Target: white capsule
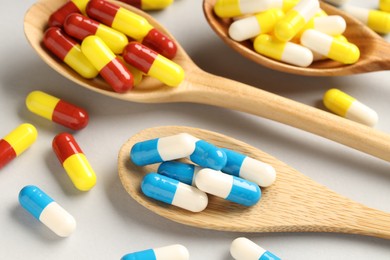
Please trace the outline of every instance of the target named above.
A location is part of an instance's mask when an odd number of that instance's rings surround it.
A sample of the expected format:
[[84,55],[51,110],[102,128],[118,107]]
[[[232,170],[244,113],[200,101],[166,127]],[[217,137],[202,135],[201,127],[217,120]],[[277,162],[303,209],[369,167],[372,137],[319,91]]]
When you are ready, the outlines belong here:
[[121,258],[121,260],[156,260],[188,260],[189,258],[189,253],[187,249],[187,248],[182,245],[178,244],[174,244],[176,245],[167,246],[153,249],[149,249],[132,253],[126,255]]
[[233,241],[230,248],[230,252],[233,258],[237,260],[279,260],[281,259],[270,252],[264,249],[248,239],[243,237],[239,237]]
[[338,15],[328,15],[330,16],[317,17],[313,19],[313,29],[324,33],[333,36],[340,35],[345,32],[346,26],[346,22],[344,18]]

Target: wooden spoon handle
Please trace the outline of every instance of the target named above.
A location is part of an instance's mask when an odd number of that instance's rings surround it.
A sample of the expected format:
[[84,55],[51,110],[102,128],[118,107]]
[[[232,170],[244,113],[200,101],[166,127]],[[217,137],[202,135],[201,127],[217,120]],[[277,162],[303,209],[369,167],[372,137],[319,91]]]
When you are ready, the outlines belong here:
[[177,101],[183,101],[207,104],[231,109],[241,111],[266,118],[304,130],[345,145],[390,162],[390,136],[367,126],[351,121],[335,115],[294,101],[253,87],[242,83],[210,74],[201,70],[194,70],[188,79],[190,84]]

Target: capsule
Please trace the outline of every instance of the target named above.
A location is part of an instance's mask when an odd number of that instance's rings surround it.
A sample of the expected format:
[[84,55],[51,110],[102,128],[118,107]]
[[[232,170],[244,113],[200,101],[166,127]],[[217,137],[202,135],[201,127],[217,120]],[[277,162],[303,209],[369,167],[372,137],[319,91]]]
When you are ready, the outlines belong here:
[[376,112],[354,98],[343,92],[337,89],[329,89],[325,94],[323,98],[324,105],[331,111],[338,115],[357,122],[364,124],[368,126],[374,126],[378,120],[378,116]]
[[208,198],[206,194],[198,189],[194,187],[180,182],[176,180],[157,173],[148,173],[144,178],[141,184],[141,190],[146,196],[162,202],[176,206],[192,212],[199,212],[204,210],[207,206],[208,202]]
[[169,161],[188,157],[192,161],[202,167],[206,167],[219,170],[226,164],[226,154],[219,148],[210,143],[206,142],[186,133],[180,133],[180,134],[158,138],[136,143],[132,148],[130,153],[130,157],[134,164],[141,166],[157,163],[165,161]]
[[292,39],[319,10],[319,2],[316,0],[301,0],[297,5],[287,12],[283,18],[278,21],[275,25],[274,31],[274,35],[281,41],[288,41]]
[[132,89],[134,85],[134,79],[132,74],[127,68],[110,49],[104,42],[104,41],[97,36],[88,36],[82,41],[81,48],[82,52],[93,65],[99,72],[102,77],[112,88],[115,92],[122,93],[126,92]]
[[295,37],[301,37],[302,33],[306,30],[309,29],[313,29],[324,33],[333,36],[338,36],[344,33],[344,32],[346,28],[346,22],[344,18],[338,15],[328,15],[330,16],[313,17]]
[[165,84],[172,87],[177,87],[184,79],[184,71],[181,66],[174,62],[168,59],[149,48],[137,42],[130,42],[125,48],[123,53],[123,57],[126,62],[145,73],[146,74],[159,80]]
[[54,152],[70,178],[76,188],[82,191],[87,191],[93,188],[96,183],[96,175],[94,171],[88,161],[78,144],[72,135],[68,133],[60,133],[53,139],[52,146]]
[[390,1],[388,0],[380,0],[379,3],[379,9],[386,12],[390,12]]
[[61,237],[67,237],[73,233],[76,228],[76,222],[72,215],[71,215],[49,196],[43,191],[39,188],[32,185],[28,185],[21,190],[19,194],[19,202],[21,206],[25,209],[38,220],[46,226],[56,234]]
[[272,31],[276,22],[284,16],[284,12],[282,10],[274,8],[264,12],[251,16],[238,20],[232,23],[229,27],[229,32],[228,30],[229,35],[233,40],[238,41],[243,41],[254,37],[260,34],[268,33]]
[[80,45],[74,40],[65,34],[60,28],[56,27],[52,27],[47,29],[44,35],[43,43],[48,50],[65,63],[69,66],[80,75],[85,78],[94,78],[98,75],[98,71],[96,69],[89,61],[81,51]]
[[238,237],[240,238],[237,238],[231,243],[230,252],[232,256],[235,260],[279,260],[282,259],[278,257],[272,253],[264,249],[256,244],[252,241],[248,239],[243,237]]
[[338,39],[340,38],[333,37],[318,31],[312,29],[308,29],[302,34],[301,39],[301,44],[306,47],[320,54],[324,55],[333,60],[346,64],[352,64],[358,61],[360,54],[359,48],[355,44]]
[[172,0],[118,0],[120,1],[131,5],[138,8],[146,11],[155,10],[159,10],[164,9],[171,5],[174,1]]
[[140,251],[128,254],[122,257],[121,260],[188,260],[189,258],[189,253],[187,249],[187,248],[182,245],[178,244],[174,244],[176,245],[173,245],[157,248]]
[[290,42],[286,42],[280,41],[274,37],[266,34],[263,34],[256,37],[253,44],[255,51],[263,55],[274,59],[280,61],[294,65],[302,67],[307,67],[312,63],[313,59],[313,55],[311,51],[307,48],[297,44]]
[[87,126],[89,119],[88,113],[83,109],[76,106],[58,98],[48,94],[41,91],[33,91],[27,96],[26,101],[26,105],[29,110],[34,113],[47,119],[57,123],[74,130],[79,130]]
[[119,54],[123,52],[124,47],[128,44],[128,40],[125,34],[124,34],[105,25],[100,23],[80,14],[70,14],[66,19],[64,23],[64,29],[67,34],[81,41],[87,37],[91,35],[95,35],[101,38],[106,44],[114,53]]
[[158,168],[157,173],[171,178],[179,181],[186,184],[194,186],[195,177],[198,171],[202,169],[201,167],[191,164],[181,162],[177,161],[167,161],[162,163],[161,163]]
[[242,154],[229,149],[223,148],[222,150],[224,151],[227,157],[227,161],[225,166],[221,170],[222,172],[242,178],[253,182],[257,184],[262,187],[267,187],[273,184],[276,178],[276,172],[274,168],[270,165]]
[[153,27],[145,18],[129,10],[107,1],[101,0],[91,0],[87,6],[87,12],[88,16],[101,22],[108,26],[121,32],[133,39],[141,42],[171,60],[175,56],[177,49],[176,45],[169,37]]
[[258,185],[254,183],[238,177],[231,175],[226,174],[220,171],[204,168],[197,173],[195,180],[196,187],[205,192],[227,200],[236,203],[246,206],[251,206],[257,203],[261,196],[261,191]]
[[64,4],[52,14],[50,15],[48,25],[49,23],[49,27],[54,27],[54,26],[58,27],[62,27],[67,16],[73,13],[78,13],[85,14],[86,12],[86,7],[89,0],[70,0]]
[[0,169],[16,157],[22,153],[34,143],[37,138],[37,130],[33,125],[26,123],[20,125],[2,139],[0,141]]

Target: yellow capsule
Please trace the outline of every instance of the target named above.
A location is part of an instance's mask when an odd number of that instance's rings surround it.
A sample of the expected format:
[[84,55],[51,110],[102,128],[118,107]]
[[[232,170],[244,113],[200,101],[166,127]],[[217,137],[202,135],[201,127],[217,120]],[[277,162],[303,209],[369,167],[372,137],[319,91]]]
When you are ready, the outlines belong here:
[[324,105],[331,111],[338,115],[346,118],[369,126],[373,126],[377,123],[378,119],[377,113],[373,110],[347,94],[337,89],[329,89],[325,94],[323,98]]
[[383,11],[390,12],[390,0],[380,0],[379,5],[379,9]]

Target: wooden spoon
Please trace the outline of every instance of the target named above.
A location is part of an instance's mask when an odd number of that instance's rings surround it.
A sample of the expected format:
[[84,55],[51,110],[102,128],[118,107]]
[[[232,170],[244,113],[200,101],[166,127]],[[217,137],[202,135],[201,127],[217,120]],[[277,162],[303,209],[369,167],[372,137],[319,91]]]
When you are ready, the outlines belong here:
[[209,24],[216,33],[226,44],[245,57],[266,67],[284,72],[309,76],[335,76],[355,74],[390,69],[390,44],[386,42],[383,38],[356,19],[350,16],[344,12],[328,4],[321,2],[320,5],[323,10],[329,14],[340,15],[347,21],[347,28],[344,34],[349,41],[355,44],[359,47],[361,54],[359,61],[351,65],[344,65],[338,62],[327,60],[314,62],[313,64],[306,68],[299,67],[280,62],[266,57],[255,52],[251,41],[237,42],[231,39],[228,35],[228,29],[233,19],[221,19],[214,13],[213,8],[217,0],[204,0],[203,5],[204,13]]
[[[129,139],[120,149],[118,163],[119,177],[126,191],[139,203],[150,210],[164,217],[183,224],[209,229],[232,231],[255,232],[330,232],[360,234],[390,239],[390,214],[367,207],[342,196],[317,183],[279,160],[245,143],[221,134],[200,129],[180,126],[165,126],[143,130]],[[131,161],[129,155],[132,146],[136,143],[145,140],[178,134],[184,132],[212,143],[218,146],[234,150],[272,165],[277,173],[277,178],[274,184],[267,188],[262,188],[262,198],[255,206],[247,207],[238,205],[210,195],[207,209],[199,213],[192,213],[182,209],[153,200],[144,196],[140,189],[140,185],[145,174],[157,171],[158,164],[141,167],[134,165]]]
[[[366,126],[354,122],[329,113],[235,81],[210,74],[200,69],[190,58],[178,43],[178,53],[174,60],[184,68],[186,75],[184,82],[178,88],[172,88],[150,78],[145,79],[133,90],[123,94],[115,93],[100,77],[92,80],[84,79],[63,63],[50,54],[42,45],[43,34],[50,14],[64,4],[67,0],[41,0],[31,7],[25,16],[24,28],[27,39],[38,54],[46,63],[63,76],[84,87],[108,96],[129,101],[151,103],[180,102],[187,102],[207,104],[245,112],[263,117],[289,125],[321,136],[343,144],[385,160],[390,161],[390,136]],[[147,18],[151,24],[174,39],[172,35],[150,16],[137,9],[120,2],[115,2]]]

